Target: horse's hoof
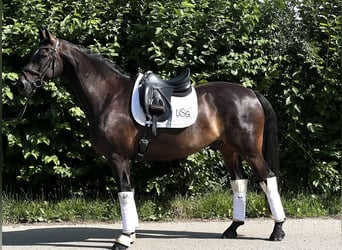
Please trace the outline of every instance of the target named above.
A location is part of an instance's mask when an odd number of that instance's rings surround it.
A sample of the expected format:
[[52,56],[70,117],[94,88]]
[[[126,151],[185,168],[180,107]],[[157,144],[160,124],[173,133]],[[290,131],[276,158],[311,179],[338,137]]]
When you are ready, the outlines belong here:
[[269,239],[269,240],[274,241],[281,241],[283,240],[285,236],[285,233],[282,229],[281,231],[275,232],[272,233]]
[[236,231],[238,227],[244,224],[244,222],[240,221],[234,221],[229,227],[223,234],[221,238],[228,239],[232,239],[237,238],[237,233]]
[[276,222],[272,233],[269,238],[269,240],[274,241],[281,241],[283,240],[285,236],[285,232],[282,229],[282,224],[285,222]]
[[237,238],[237,232],[235,231],[229,230],[227,229],[223,234],[221,238],[226,239],[232,239]]
[[129,247],[119,244],[120,243],[115,243],[112,247],[111,249],[114,250],[125,250]]

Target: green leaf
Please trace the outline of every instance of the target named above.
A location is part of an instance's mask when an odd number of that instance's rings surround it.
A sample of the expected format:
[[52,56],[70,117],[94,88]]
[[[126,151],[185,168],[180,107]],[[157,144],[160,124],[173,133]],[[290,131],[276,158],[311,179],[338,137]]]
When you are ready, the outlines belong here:
[[238,69],[231,69],[231,71],[230,71],[232,75],[236,76],[237,74],[238,76]]
[[155,33],[157,35],[161,33],[162,29],[161,27],[157,27]]
[[55,155],[45,155],[42,159],[43,163],[47,164],[51,162],[54,163],[55,166],[60,164],[59,158]]

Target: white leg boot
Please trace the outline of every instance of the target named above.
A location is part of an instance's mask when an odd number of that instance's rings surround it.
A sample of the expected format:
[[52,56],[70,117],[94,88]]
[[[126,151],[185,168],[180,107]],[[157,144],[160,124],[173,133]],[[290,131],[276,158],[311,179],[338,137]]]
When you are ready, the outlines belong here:
[[277,182],[277,178],[276,177],[266,178],[266,183],[264,182],[260,182],[260,185],[267,197],[268,203],[270,207],[271,212],[275,222],[283,222],[286,218],[284,210],[282,204],[280,196],[278,190]]
[[233,196],[233,221],[239,221],[244,222],[245,220],[246,206],[246,196],[248,180],[246,179],[241,179],[239,180],[232,180],[230,181],[234,195]]
[[224,233],[223,232],[222,238],[236,238],[237,236],[237,231],[236,231],[238,227],[244,224],[246,211],[246,196],[248,180],[246,179],[243,179],[239,180],[232,180],[230,181],[234,195],[233,193],[233,220],[232,224],[228,227]]
[[137,210],[135,201],[134,197],[135,193],[133,188],[132,190],[133,196],[133,200],[132,204],[133,208],[133,213],[135,220],[135,228],[138,228],[139,226],[139,222]]
[[119,192],[118,195],[120,204],[122,219],[122,223],[123,229],[122,233],[116,240],[116,242],[120,244],[128,247],[134,242],[135,238],[135,230],[138,225],[138,218],[135,201],[134,198],[134,193],[132,192]]

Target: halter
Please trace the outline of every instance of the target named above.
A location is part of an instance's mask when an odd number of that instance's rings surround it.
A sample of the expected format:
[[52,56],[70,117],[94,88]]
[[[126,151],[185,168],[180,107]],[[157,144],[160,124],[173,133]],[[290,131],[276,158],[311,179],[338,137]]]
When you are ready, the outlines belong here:
[[[58,50],[59,45],[59,41],[57,38],[55,46],[53,48],[49,47],[44,47],[40,48],[35,52],[37,53],[42,49],[48,49],[50,50],[49,55],[49,59],[47,62],[41,69],[44,69],[40,72],[32,69],[26,66],[23,68],[23,72],[25,77],[28,82],[32,84],[34,88],[32,92],[32,96],[34,94],[36,89],[42,87],[44,84],[44,78],[46,74],[48,69],[51,67],[53,72],[52,78],[54,78],[55,70],[55,69],[57,65],[57,61],[56,61]],[[27,79],[25,72],[26,73],[27,72],[33,75],[36,75],[37,77],[34,81]]]

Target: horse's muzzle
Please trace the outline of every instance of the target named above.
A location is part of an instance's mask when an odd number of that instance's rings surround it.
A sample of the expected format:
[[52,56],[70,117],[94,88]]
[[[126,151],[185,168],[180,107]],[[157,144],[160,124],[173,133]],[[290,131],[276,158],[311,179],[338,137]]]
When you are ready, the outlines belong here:
[[35,90],[35,89],[32,84],[32,83],[23,78],[20,77],[16,83],[19,94],[25,96],[25,97],[29,97],[32,96]]

